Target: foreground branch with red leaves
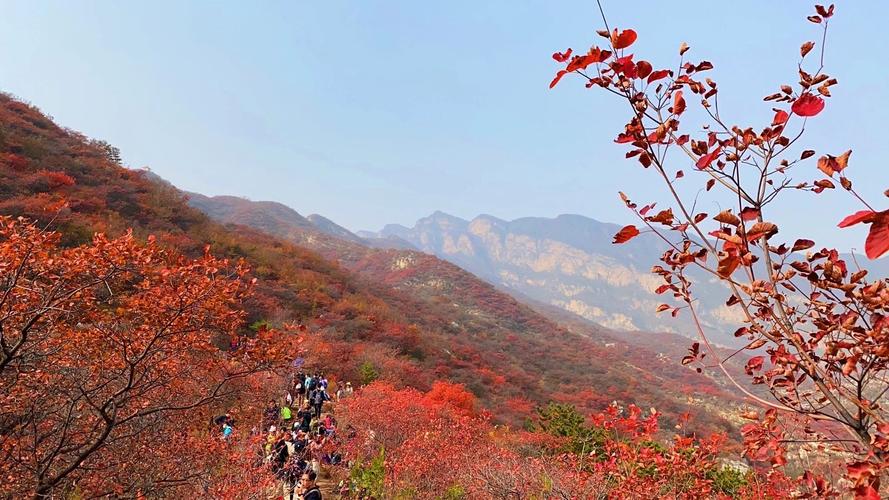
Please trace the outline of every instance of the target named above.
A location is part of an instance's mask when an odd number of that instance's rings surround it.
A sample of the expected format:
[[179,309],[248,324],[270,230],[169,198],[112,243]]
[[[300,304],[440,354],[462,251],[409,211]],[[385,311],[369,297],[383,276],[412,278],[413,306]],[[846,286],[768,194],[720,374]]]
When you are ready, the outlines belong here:
[[[248,408],[251,376],[277,367],[297,346],[288,336],[265,330],[249,339],[241,335],[244,313],[236,306],[250,290],[245,267],[206,255],[193,261],[161,248],[151,239],[142,245],[129,234],[113,240],[97,234],[91,244],[68,248],[58,247],[60,235],[20,220],[0,216],[0,496],[14,498],[121,496],[206,494],[228,488],[225,470],[238,463],[239,451],[205,432],[211,409],[239,399]],[[245,482],[251,473],[242,467],[236,474]]]
[[[676,69],[659,69],[625,51],[638,38],[634,30],[611,30],[603,13],[605,48],[594,47],[582,55],[572,55],[571,49],[552,57],[565,65],[552,82],[551,88],[570,73],[581,77],[589,88],[599,89],[626,101],[630,118],[614,142],[628,146],[627,158],[634,158],[666,185],[672,206],[655,212],[653,202],[640,207],[621,192],[625,204],[638,217],[644,229],[662,239],[669,248],[653,271],[665,280],[655,293],[672,295],[679,305],[663,304],[657,310],[690,313],[702,341],[694,344],[683,364],[700,363],[707,355],[748,398],[767,411],[743,415],[754,422],[742,427],[748,457],[784,466],[788,447],[805,443],[827,460],[843,464],[846,479],[858,497],[880,498],[881,479],[889,468],[889,413],[882,402],[889,387],[889,279],[869,276],[867,271],[851,264],[836,249],[820,248],[806,237],[784,242],[777,237],[780,224],[772,202],[795,190],[818,194],[837,187],[834,181],[863,205],[863,210],[840,221],[839,228],[863,223],[871,225],[864,249],[871,260],[889,252],[889,210],[877,210],[863,199],[846,176],[851,150],[838,155],[825,154],[812,166],[815,150],[794,151],[809,119],[821,114],[837,80],[824,73],[824,42],[834,7],[817,6],[809,21],[820,26],[820,56],[808,71],[804,68],[815,41],[801,45],[797,86],[785,85],[764,99],[775,104],[773,120],[762,128],[734,124],[719,112],[717,83],[701,75],[714,67],[709,61],[691,62],[684,58],[689,46],[682,44]],[[690,270],[721,280],[728,288],[726,306],[739,310],[745,319],[734,335],[748,341],[744,349],[755,355],[746,362],[746,373],[767,391],[756,390],[735,379],[711,344],[696,309]],[[682,125],[693,95],[705,125],[702,132],[685,133]],[[808,471],[803,479],[819,496],[833,493],[832,487]],[[700,177],[703,189],[693,197],[684,196],[682,183]],[[616,234],[614,243],[624,243],[643,232],[629,225]],[[695,210],[705,204],[729,207],[715,215]],[[796,170],[803,176],[824,175],[813,181],[795,182],[788,175]],[[699,175],[685,176],[682,167]]]

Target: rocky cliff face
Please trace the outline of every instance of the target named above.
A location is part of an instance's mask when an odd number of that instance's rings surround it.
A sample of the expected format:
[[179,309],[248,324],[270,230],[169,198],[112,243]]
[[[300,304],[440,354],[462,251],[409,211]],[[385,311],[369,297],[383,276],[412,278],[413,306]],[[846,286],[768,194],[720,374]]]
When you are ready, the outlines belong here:
[[[693,332],[688,320],[655,314],[656,305],[665,302],[652,292],[661,282],[649,272],[664,249],[655,238],[644,235],[623,246],[611,245],[612,238],[619,226],[576,215],[561,215],[555,218],[525,218],[509,221],[486,215],[479,216],[470,221],[439,212],[418,221],[413,228],[395,225],[386,226],[377,236],[385,238],[398,237],[424,251],[448,260],[503,288],[571,312],[610,328],[626,330],[670,331],[692,336]],[[728,295],[718,282],[701,277],[698,289],[706,324],[722,342],[729,344],[738,319],[723,303]]]

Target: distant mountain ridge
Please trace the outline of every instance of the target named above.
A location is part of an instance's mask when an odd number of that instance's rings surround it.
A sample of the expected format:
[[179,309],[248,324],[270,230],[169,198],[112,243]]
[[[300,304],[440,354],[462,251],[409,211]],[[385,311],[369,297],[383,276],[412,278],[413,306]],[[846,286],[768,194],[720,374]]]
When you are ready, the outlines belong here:
[[[388,224],[376,235],[382,238],[396,236],[409,242],[421,250],[451,261],[496,285],[543,303],[558,307],[610,328],[621,330],[667,331],[694,336],[690,321],[655,315],[655,310],[664,300],[652,292],[662,282],[649,272],[665,249],[663,243],[654,236],[644,234],[624,245],[612,245],[612,237],[621,227],[576,214],[565,214],[552,218],[528,217],[507,221],[488,215],[481,215],[469,221],[441,212],[419,219],[412,228]],[[704,292],[702,299],[702,316],[706,325],[714,330],[719,341],[730,344],[734,338],[725,334],[737,328],[735,313],[723,305],[726,294],[715,281],[705,278],[697,287]]]
[[[413,227],[389,223],[378,233],[363,231],[356,234],[325,217],[315,214],[305,217],[282,203],[252,200],[231,196],[207,196],[189,192],[189,204],[218,220],[235,221],[319,250],[341,259],[344,254],[341,240],[365,247],[401,250],[419,250],[446,260],[515,295],[560,308],[612,329],[630,331],[666,331],[693,337],[694,331],[688,318],[675,319],[654,314],[657,306],[664,301],[652,292],[662,282],[649,272],[665,249],[661,241],[651,235],[644,234],[623,246],[610,243],[620,226],[575,214],[564,214],[553,218],[526,217],[509,221],[482,214],[469,221],[440,211],[418,220]],[[731,336],[740,318],[723,304],[728,294],[717,281],[701,275],[702,281],[697,286],[700,293],[702,320],[719,342],[730,346],[735,339]],[[350,250],[359,253],[358,246]]]
[[[528,217],[507,221],[488,215],[479,215],[470,221],[438,211],[418,220],[412,228],[390,224],[374,235],[380,238],[397,237],[407,241],[419,249],[450,261],[499,287],[536,301],[566,310],[607,327],[620,330],[668,331],[694,337],[695,330],[689,318],[655,314],[658,304],[669,301],[653,292],[663,281],[649,272],[666,249],[666,245],[653,234],[644,234],[623,245],[612,245],[613,236],[621,226],[574,214],[565,214],[552,218]],[[725,306],[729,293],[722,283],[699,270],[689,269],[689,275],[695,278],[694,289],[702,321],[712,338],[725,346],[737,343],[732,334],[741,322],[740,312]],[[883,275],[889,270],[889,259],[861,263],[873,272]],[[374,233],[364,233],[368,239]]]
[[[199,193],[187,192],[189,205],[219,220],[232,221],[297,241],[307,245],[313,237],[330,237],[374,248],[408,249],[417,250],[412,244],[405,240],[394,236],[388,237],[379,237],[376,233],[364,232],[355,233],[319,214],[302,215],[292,208],[281,203],[270,201],[253,201],[246,198],[226,195],[208,196]],[[155,180],[167,182],[155,175]]]

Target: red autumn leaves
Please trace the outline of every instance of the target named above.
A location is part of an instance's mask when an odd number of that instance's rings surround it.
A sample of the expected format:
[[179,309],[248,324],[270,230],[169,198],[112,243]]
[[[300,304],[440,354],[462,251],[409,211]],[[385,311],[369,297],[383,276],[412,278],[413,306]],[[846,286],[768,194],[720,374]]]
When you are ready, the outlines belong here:
[[640,234],[639,230],[633,225],[627,225],[621,229],[618,233],[616,233],[613,240],[613,244],[621,244],[625,243]]
[[[865,244],[865,252],[868,258],[875,259],[889,252],[889,210],[879,212],[869,209],[857,212],[845,218],[837,225],[841,228],[846,228],[861,223],[870,224],[870,229]],[[841,175],[846,168],[852,151],[848,150],[839,156],[825,155],[818,159],[817,168],[827,176],[832,177],[836,174],[840,174],[840,180],[846,188],[851,190],[851,183]],[[831,182],[827,180],[823,182]]]
[[631,29],[624,30],[618,34],[617,28],[615,29],[611,36],[611,40],[612,46],[616,49],[620,49],[627,48],[635,42],[637,38],[637,33]]
[[612,52],[593,47],[588,53],[582,56],[577,56],[571,57],[573,51],[569,48],[563,53],[556,53],[551,57],[558,62],[569,62],[564,70],[560,70],[550,84],[550,88],[554,87],[565,74],[572,72],[585,70],[589,65],[603,62],[611,56]]
[[803,117],[812,117],[820,113],[823,109],[825,104],[823,99],[808,92],[803,94],[795,100],[791,106],[793,113]]
[[871,224],[868,236],[865,243],[865,251],[868,258],[872,259],[876,259],[889,252],[889,210],[878,212],[870,210],[863,210],[848,216],[839,223],[838,227],[843,228],[852,226],[861,223]]
[[839,173],[847,167],[849,158],[852,151],[849,150],[844,153],[836,157],[829,155],[822,156],[818,161],[817,168],[828,176],[833,177],[834,173]]
[[[586,55],[571,57],[573,51],[569,48],[564,52],[557,52],[552,55],[554,60],[561,63],[568,62],[566,68],[559,71],[548,87],[553,88],[561,79],[565,75],[572,72],[585,70],[590,65],[604,62],[612,56],[612,51],[592,47]],[[618,32],[616,28],[610,35],[611,46],[615,50],[620,50],[628,47],[634,43],[637,38],[636,31],[629,29]],[[622,59],[622,65],[630,69],[633,74],[643,78],[650,75],[654,76],[651,65],[643,60],[633,65],[632,56],[628,56]],[[602,32],[603,36],[609,37],[608,32]],[[666,72],[658,78],[666,77]]]

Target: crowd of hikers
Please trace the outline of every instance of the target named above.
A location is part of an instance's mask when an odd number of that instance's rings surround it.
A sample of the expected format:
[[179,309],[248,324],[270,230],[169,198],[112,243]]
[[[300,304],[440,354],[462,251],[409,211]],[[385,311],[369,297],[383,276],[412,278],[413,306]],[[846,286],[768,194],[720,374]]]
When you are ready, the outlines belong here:
[[[342,456],[336,451],[339,440],[337,433],[337,424],[328,404],[328,412],[324,411],[325,403],[339,401],[352,395],[353,391],[351,383],[339,384],[332,398],[329,393],[330,383],[322,372],[307,374],[301,371],[293,375],[280,401],[270,400],[263,413],[261,424],[252,429],[252,434],[261,436],[257,459],[262,461],[276,480],[273,497],[288,500],[322,500],[322,494],[316,482],[320,474],[322,464],[335,466],[341,464]],[[224,440],[229,440],[236,424],[230,414],[214,418],[213,422]]]

